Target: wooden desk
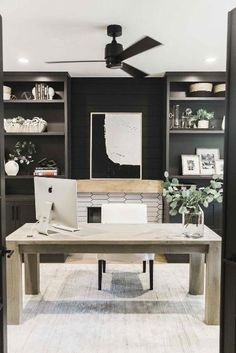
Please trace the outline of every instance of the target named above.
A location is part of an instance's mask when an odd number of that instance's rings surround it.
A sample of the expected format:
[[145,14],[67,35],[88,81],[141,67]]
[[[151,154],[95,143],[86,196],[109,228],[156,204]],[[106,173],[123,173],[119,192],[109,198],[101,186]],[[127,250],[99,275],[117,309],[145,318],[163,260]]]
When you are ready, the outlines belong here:
[[[209,228],[205,226],[204,237],[199,239],[190,239],[181,234],[182,229],[181,224],[158,224],[124,225],[86,224],[80,225],[80,231],[73,233],[66,232],[62,233],[55,233],[49,236],[40,235],[35,231],[31,231],[32,224],[26,224],[7,237],[7,248],[15,252],[7,262],[7,289],[8,311],[8,324],[19,324],[22,318],[23,302],[22,298],[23,294],[22,285],[22,254],[24,254],[25,262],[25,290],[26,294],[37,294],[40,292],[39,259],[39,254],[54,253],[135,253],[180,254],[190,254],[190,260],[189,293],[195,295],[204,294],[204,259],[206,254],[205,304],[205,323],[212,325],[219,325],[220,287],[221,247],[221,238]],[[27,235],[33,235],[33,237],[27,237]]]

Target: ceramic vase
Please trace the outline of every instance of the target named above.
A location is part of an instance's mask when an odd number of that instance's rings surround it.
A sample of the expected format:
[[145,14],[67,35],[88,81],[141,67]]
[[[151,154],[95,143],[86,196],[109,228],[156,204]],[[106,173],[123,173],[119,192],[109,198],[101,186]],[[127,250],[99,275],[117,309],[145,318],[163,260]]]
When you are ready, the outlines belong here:
[[8,176],[16,176],[18,174],[19,170],[19,164],[13,160],[11,160],[6,163],[5,164],[5,171]]
[[51,87],[48,88],[49,100],[53,100],[53,96],[55,95],[55,92],[53,88]]

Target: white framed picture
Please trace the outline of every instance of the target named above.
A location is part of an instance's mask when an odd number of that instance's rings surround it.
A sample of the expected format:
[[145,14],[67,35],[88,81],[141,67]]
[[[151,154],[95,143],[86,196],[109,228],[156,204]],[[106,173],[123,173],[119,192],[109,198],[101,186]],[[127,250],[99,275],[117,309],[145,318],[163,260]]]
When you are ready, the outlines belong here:
[[200,163],[200,174],[205,175],[211,175],[215,174],[215,165],[216,161],[220,159],[220,156],[219,149],[215,148],[198,148],[196,149],[196,153],[199,157]]
[[219,175],[223,175],[224,173],[224,159],[218,159],[220,160],[216,160],[215,163],[215,174]]
[[199,156],[197,155],[181,155],[182,163],[182,174],[185,175],[199,175],[200,173]]

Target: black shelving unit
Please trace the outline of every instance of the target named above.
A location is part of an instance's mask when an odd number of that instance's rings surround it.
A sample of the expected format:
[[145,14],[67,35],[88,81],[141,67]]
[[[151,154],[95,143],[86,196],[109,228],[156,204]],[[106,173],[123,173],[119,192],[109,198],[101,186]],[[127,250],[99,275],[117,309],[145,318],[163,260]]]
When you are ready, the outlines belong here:
[[[196,154],[196,148],[219,148],[220,152],[220,156],[223,160],[224,152],[224,132],[221,127],[223,117],[225,114],[225,98],[212,96],[208,97],[192,97],[188,96],[190,83],[201,82],[224,83],[226,78],[224,72],[168,72],[165,77],[166,81],[166,116],[165,127],[166,135],[165,144],[164,169],[169,171],[170,176],[177,178],[183,183],[188,184],[195,184],[202,186],[208,184],[212,176],[204,175],[182,175],[181,154]],[[214,111],[215,115],[214,128],[210,129],[170,129],[169,113],[172,112],[173,106],[179,104],[181,114],[186,108],[190,108],[195,112],[202,107],[208,111]],[[222,204],[215,204],[205,210],[205,223],[221,235],[222,231],[222,224],[220,220],[222,219]],[[175,97],[170,93],[176,91],[186,91],[186,97]],[[180,217],[176,218],[169,217],[166,208],[165,217],[165,221],[180,221]]]
[[[4,118],[12,118],[18,116],[25,118],[41,117],[48,122],[47,132],[37,133],[17,133],[5,132],[2,127],[0,134],[0,139],[5,142],[2,145],[2,165],[7,161],[8,155],[12,150],[17,141],[32,141],[36,147],[36,155],[33,157],[35,162],[23,168],[21,166],[17,176],[8,176],[2,170],[2,181],[1,196],[4,200],[6,211],[5,223],[6,231],[6,235],[26,222],[35,222],[34,198],[33,173],[38,161],[45,157],[56,161],[59,168],[59,173],[58,177],[65,178],[70,177],[70,160],[69,156],[70,150],[69,126],[70,120],[70,78],[68,73],[60,72],[51,73],[49,72],[4,72],[4,85],[11,86],[15,100],[4,100]],[[36,83],[45,83],[55,89],[55,95],[53,100],[30,100],[22,99],[22,92],[31,92]],[[62,256],[53,256],[49,260],[64,261],[64,255]]]

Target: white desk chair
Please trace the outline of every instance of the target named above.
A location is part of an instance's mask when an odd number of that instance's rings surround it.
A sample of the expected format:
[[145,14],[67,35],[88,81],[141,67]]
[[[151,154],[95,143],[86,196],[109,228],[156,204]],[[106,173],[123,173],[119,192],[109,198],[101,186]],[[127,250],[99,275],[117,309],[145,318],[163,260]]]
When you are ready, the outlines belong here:
[[[102,207],[102,213],[101,222],[104,224],[142,224],[147,223],[147,206],[143,204],[103,204]],[[146,272],[146,261],[149,260],[150,286],[150,290],[154,289],[153,288],[153,272],[154,260],[155,254],[98,254],[98,289],[101,290],[102,288],[102,273],[106,271],[106,261],[120,261],[131,262],[139,260],[139,261],[143,261],[143,272]]]

